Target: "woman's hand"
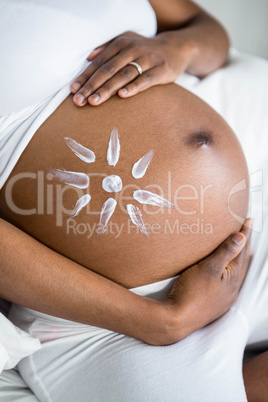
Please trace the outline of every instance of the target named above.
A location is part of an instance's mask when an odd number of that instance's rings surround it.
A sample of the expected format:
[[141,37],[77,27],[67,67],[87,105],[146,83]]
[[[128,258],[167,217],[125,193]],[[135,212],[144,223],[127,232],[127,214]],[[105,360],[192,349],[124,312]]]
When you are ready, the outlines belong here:
[[[234,302],[247,271],[250,249],[250,236],[251,230],[244,226],[241,232],[242,244],[237,244],[229,238],[210,256],[183,272],[177,280],[169,297],[164,300],[155,300],[151,298],[139,296],[123,287],[79,265],[48,248],[10,224],[0,219],[0,245],[1,269],[0,296],[13,302],[38,311],[65,319],[104,328],[130,336],[152,345],[167,345],[177,342],[190,334],[203,327],[225,313]],[[16,244],[16,253],[14,253],[14,244]],[[247,238],[247,247],[244,246]],[[246,224],[251,225],[248,220]]]
[[[177,77],[184,72],[197,51],[197,49],[193,41],[172,32],[167,32],[161,33],[153,38],[147,38],[133,32],[126,32],[111,41],[94,50],[87,58],[91,63],[81,75],[77,77],[71,85],[71,91],[76,94],[73,99],[76,106],[83,106],[89,103],[94,106],[102,103],[116,93],[123,98],[132,96],[152,86],[174,82]],[[128,64],[135,61],[142,69],[142,75],[135,66]]]
[[241,231],[226,240],[208,257],[183,272],[175,283],[171,292],[165,302],[169,305],[173,305],[174,309],[178,308],[179,314],[179,324],[181,332],[180,339],[188,335],[205,326],[224,314],[232,306],[236,299],[245,277],[249,266],[251,229],[253,221],[252,219],[247,219]]

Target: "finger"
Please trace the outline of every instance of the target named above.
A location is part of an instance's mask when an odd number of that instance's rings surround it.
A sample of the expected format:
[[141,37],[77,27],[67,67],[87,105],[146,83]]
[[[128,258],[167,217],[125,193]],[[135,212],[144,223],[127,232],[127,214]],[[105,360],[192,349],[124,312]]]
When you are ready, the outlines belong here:
[[[106,81],[119,70],[135,57],[138,50],[137,47],[133,49],[133,47],[127,47],[126,41],[120,41],[116,38],[97,56],[93,59],[91,63],[83,73],[82,76],[77,77],[71,88],[78,88],[80,83],[80,88],[75,97],[74,98],[74,102],[79,106],[85,104],[85,98],[94,93],[96,89]],[[125,47],[122,51],[122,47],[125,42]],[[87,77],[86,81],[83,77]],[[100,73],[98,74],[94,76],[95,73]]]
[[159,67],[155,67],[144,72],[134,81],[127,85],[123,88],[118,91],[118,95],[123,98],[130,97],[153,86],[161,83],[160,80],[161,74],[160,69]]
[[117,93],[118,90],[131,81],[136,78],[138,74],[137,69],[130,65],[128,65],[119,71],[116,75],[106,82],[99,88],[95,92],[95,93],[88,97],[88,103],[94,106],[102,103],[108,99],[112,96]]
[[246,246],[240,254],[234,261],[234,264],[236,264],[236,268],[240,268],[240,284],[242,285],[243,282],[248,270],[249,266],[251,250],[250,243],[251,242],[252,228],[254,223],[253,219],[247,219],[244,224],[241,230],[241,234],[242,232],[246,237],[247,241]]
[[240,232],[245,235],[246,239],[246,247],[244,247],[243,252],[240,253],[233,261],[234,263],[241,264],[245,259],[246,255],[250,253],[250,244],[252,232],[253,223],[253,219],[250,218],[246,220]]
[[204,265],[205,268],[216,273],[222,274],[223,272],[229,265],[239,254],[243,249],[246,243],[246,237],[243,233],[239,232],[231,236],[226,240],[218,247],[216,251],[204,260],[205,264]]
[[[104,63],[94,72],[86,83],[82,87],[74,98],[74,102],[76,100],[84,102],[84,99],[88,97],[92,94],[98,89],[105,83],[114,76],[123,68],[131,62],[135,57],[135,53],[139,52],[138,48],[134,49],[130,48],[125,49],[117,55],[116,55],[111,59]],[[148,64],[150,58],[147,57],[147,65],[143,65],[143,69],[147,69],[151,66]],[[137,76],[137,69],[133,66],[131,66],[132,70],[136,72]],[[122,83],[122,85],[127,83],[131,80],[127,80],[129,81]]]
[[92,51],[87,58],[88,61],[91,61],[101,53],[111,42],[112,41],[109,41],[105,43],[100,46],[99,46]]
[[[72,93],[74,93],[74,94],[81,89],[93,74],[98,68],[100,66],[108,60],[118,53],[119,49],[118,50],[118,45],[114,44],[113,41],[108,43],[106,47],[96,56],[94,58],[88,67],[84,70],[82,74],[75,78],[70,87]],[[84,105],[82,104],[87,104],[87,103],[86,99],[85,102],[82,97],[74,99],[75,103],[79,106]],[[93,88],[91,92],[94,92]]]
[[88,67],[87,67],[82,74],[81,74],[77,77],[75,79],[71,84],[70,87],[70,91],[74,94],[76,94],[79,89],[86,83],[88,79],[88,75],[87,70],[88,72]]
[[[136,67],[130,64],[128,64],[120,70],[109,80],[104,83],[95,93],[88,98],[88,102],[92,105],[96,105],[101,103],[107,100],[113,95],[121,88],[139,76],[139,73]],[[140,58],[135,61],[145,70],[150,69],[152,62],[149,58]]]
[[248,239],[252,238],[251,237],[253,227],[254,223],[254,219],[252,218],[247,218],[245,221],[245,222],[241,230],[241,231],[247,238]]

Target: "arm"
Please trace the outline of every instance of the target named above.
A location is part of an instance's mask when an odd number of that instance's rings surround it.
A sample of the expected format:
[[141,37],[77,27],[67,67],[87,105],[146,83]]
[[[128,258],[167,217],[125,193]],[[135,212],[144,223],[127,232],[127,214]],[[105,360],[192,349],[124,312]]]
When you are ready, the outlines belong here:
[[[146,38],[133,32],[127,32],[93,50],[87,59],[92,62],[82,74],[75,79],[71,86],[71,90],[74,95],[74,103],[78,106],[83,106],[89,103],[94,106],[101,104],[116,93],[123,98],[132,96],[152,86],[174,82],[181,73],[187,71],[202,78],[223,65],[228,56],[229,46],[229,41],[226,31],[216,20],[195,4],[188,0],[149,0],[156,14],[158,25],[157,35],[153,38]],[[142,69],[142,73],[140,76],[135,66],[128,64],[133,61],[139,64]]]
[[[249,231],[245,227],[243,234],[238,234],[241,240],[240,245],[229,239],[218,249],[211,256],[185,271],[178,279],[169,297],[161,302],[145,297],[138,296],[113,282],[90,271],[54,252],[8,223],[0,219],[0,247],[1,267],[0,296],[6,299],[29,308],[66,319],[101,327],[133,337],[153,345],[167,345],[178,341],[217,318],[229,309],[236,297],[240,286],[237,280],[239,275],[245,276],[243,253],[240,253],[245,244],[245,236],[249,237]],[[225,268],[232,263],[232,268],[230,276],[225,276]],[[202,303],[202,308],[197,314],[195,306]]]
[[[162,343],[168,338],[168,330],[175,330],[176,316],[170,314],[167,306],[162,305],[158,302],[152,299],[140,297],[111,281],[83,267],[53,251],[18,229],[0,218],[0,254],[1,268],[0,296],[10,301],[41,312],[70,320],[101,327],[131,336],[152,344],[156,338]],[[176,336],[180,336],[176,328]]]
[[268,374],[268,351],[264,352],[264,353],[260,354],[256,357],[246,362],[243,366],[243,376],[247,397],[249,402],[268,402],[268,380],[267,382]]
[[225,30],[219,22],[191,1],[187,0],[169,0],[164,2],[161,0],[149,0],[155,11],[158,24],[158,34],[174,43],[174,48],[180,49],[181,44],[185,41],[185,46],[189,48],[192,52],[193,56],[186,69],[193,74],[202,77],[207,75],[223,65],[227,60],[229,49],[229,39]]

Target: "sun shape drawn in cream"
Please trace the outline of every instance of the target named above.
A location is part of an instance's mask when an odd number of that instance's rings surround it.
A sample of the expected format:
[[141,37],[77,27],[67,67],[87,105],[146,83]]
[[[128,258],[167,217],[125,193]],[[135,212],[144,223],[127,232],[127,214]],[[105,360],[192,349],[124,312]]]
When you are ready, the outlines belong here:
[[[69,171],[57,169],[50,169],[51,178],[80,189],[85,189],[89,187],[90,179],[85,173]],[[174,205],[164,198],[156,194],[146,190],[137,190],[133,192],[133,197],[138,203],[152,205],[162,207],[174,207]],[[86,163],[94,163],[96,159],[94,152],[78,143],[74,140],[68,137],[64,137],[66,144],[76,156]],[[120,143],[118,130],[114,127],[111,133],[107,153],[107,161],[109,166],[116,166],[120,155]],[[98,227],[98,233],[105,233],[107,225],[116,208],[117,202],[114,198],[110,197],[104,203],[101,210]],[[142,178],[145,174],[154,154],[154,150],[151,149],[134,164],[132,168],[132,176],[136,179]],[[127,204],[127,211],[132,223],[136,225],[140,231],[142,233],[149,237],[146,227],[144,223],[140,209],[132,204]],[[109,175],[104,178],[102,182],[102,188],[109,193],[115,193],[121,191],[123,186],[122,179],[117,175]],[[84,207],[90,202],[91,197],[88,193],[78,199],[66,222],[77,216]]]

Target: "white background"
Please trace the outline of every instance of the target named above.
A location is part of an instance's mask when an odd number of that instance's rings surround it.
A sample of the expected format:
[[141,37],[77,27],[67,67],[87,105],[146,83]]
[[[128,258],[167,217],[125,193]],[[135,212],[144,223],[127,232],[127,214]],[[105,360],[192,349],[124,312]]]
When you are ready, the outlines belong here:
[[234,47],[241,51],[264,57],[268,59],[268,0],[196,0],[196,2],[219,20],[227,29],[231,38],[232,44]]

